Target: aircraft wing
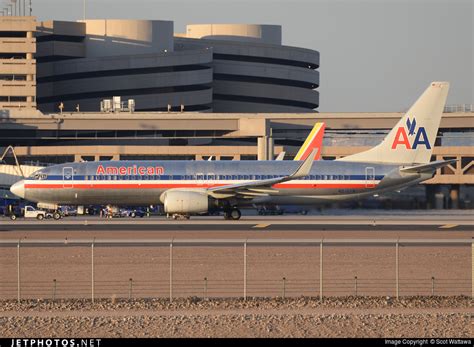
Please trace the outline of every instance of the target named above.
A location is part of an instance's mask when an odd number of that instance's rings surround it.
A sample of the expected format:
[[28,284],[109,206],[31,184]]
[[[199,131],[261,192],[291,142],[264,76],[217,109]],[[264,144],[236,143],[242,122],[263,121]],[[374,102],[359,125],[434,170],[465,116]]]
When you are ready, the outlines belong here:
[[243,197],[252,198],[256,196],[266,196],[274,191],[271,187],[276,184],[307,176],[311,169],[318,150],[314,148],[313,150],[306,160],[302,162],[296,170],[292,174],[275,178],[252,181],[216,187],[214,187],[207,189],[208,194],[216,198],[227,198],[239,195]]
[[452,160],[447,160],[435,161],[430,163],[413,166],[409,167],[405,167],[400,169],[400,172],[409,173],[415,173],[430,172],[442,167],[455,163],[458,159],[450,159]]

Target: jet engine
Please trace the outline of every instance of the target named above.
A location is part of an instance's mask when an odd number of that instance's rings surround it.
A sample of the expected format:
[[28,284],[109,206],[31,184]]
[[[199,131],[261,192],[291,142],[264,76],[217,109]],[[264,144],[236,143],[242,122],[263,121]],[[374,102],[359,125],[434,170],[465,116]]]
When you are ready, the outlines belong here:
[[205,192],[184,190],[170,190],[165,192],[160,196],[160,200],[164,205],[164,211],[167,213],[186,214],[203,213],[208,212],[209,208],[209,197]]

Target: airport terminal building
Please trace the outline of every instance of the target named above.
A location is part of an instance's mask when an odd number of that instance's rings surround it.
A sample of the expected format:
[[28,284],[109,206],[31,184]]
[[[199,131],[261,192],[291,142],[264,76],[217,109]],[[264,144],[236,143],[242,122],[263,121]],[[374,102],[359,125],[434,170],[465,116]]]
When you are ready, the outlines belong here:
[[135,111],[180,111],[183,106],[184,111],[253,113],[262,112],[314,112],[319,106],[319,71],[319,51],[282,45],[281,25],[188,25],[184,34],[174,34],[173,21],[145,20],[86,20],[79,22],[49,21],[38,23],[36,37],[37,45],[36,60],[37,64],[38,108],[43,112],[57,112],[59,103],[63,103],[65,111],[75,111],[78,105],[81,111],[100,111],[101,100],[117,95],[126,100],[133,99]]
[[[212,157],[216,160],[268,160],[285,151],[287,161],[293,158],[316,121],[325,122],[326,128],[321,157],[330,160],[363,151],[377,144],[402,116],[402,112],[376,113],[319,113],[319,51],[282,45],[282,28],[277,25],[188,25],[185,33],[174,33],[173,22],[154,20],[89,20],[76,22],[54,21],[36,22],[34,17],[0,17],[0,98],[0,152],[9,145],[14,146],[21,163],[33,163],[34,167],[74,161],[145,159],[172,160],[178,159],[200,160]],[[433,154],[433,160],[458,159],[457,163],[441,169],[433,179],[407,193],[417,196],[418,201],[431,201],[431,207],[474,207],[473,199],[465,196],[474,183],[474,108],[471,104],[445,108]],[[16,176],[0,163],[0,179],[15,180]],[[4,158],[10,165],[14,160],[8,156]],[[458,203],[461,195],[465,204]]]

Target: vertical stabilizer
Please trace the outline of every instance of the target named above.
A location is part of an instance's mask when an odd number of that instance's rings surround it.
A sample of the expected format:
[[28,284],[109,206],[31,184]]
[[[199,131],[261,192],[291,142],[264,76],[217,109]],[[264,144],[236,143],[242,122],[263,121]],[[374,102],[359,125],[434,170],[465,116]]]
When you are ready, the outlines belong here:
[[432,82],[430,85],[409,110],[389,133],[380,144],[366,151],[352,155],[339,159],[340,161],[363,162],[388,163],[414,164],[419,163],[429,163],[434,145],[440,122],[448,94],[449,86],[449,82]]

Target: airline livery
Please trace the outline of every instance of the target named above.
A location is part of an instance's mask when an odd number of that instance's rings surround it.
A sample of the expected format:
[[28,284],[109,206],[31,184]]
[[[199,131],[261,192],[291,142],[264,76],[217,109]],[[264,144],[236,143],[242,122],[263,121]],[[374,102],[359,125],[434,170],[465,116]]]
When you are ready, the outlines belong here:
[[10,191],[21,197],[38,203],[38,207],[55,208],[59,205],[148,205],[163,204],[165,212],[174,217],[206,213],[216,209],[224,211],[225,219],[239,219],[241,215],[239,208],[256,204],[316,204],[353,199],[400,189],[430,179],[438,168],[448,165],[456,160],[430,162],[432,151],[449,88],[449,82],[433,82],[380,144],[366,151],[332,161],[314,160],[320,153],[322,131],[313,129],[315,136],[310,135],[308,144],[303,146],[295,161],[274,160],[266,161],[108,161],[60,164],[36,171],[32,176],[14,184]]

